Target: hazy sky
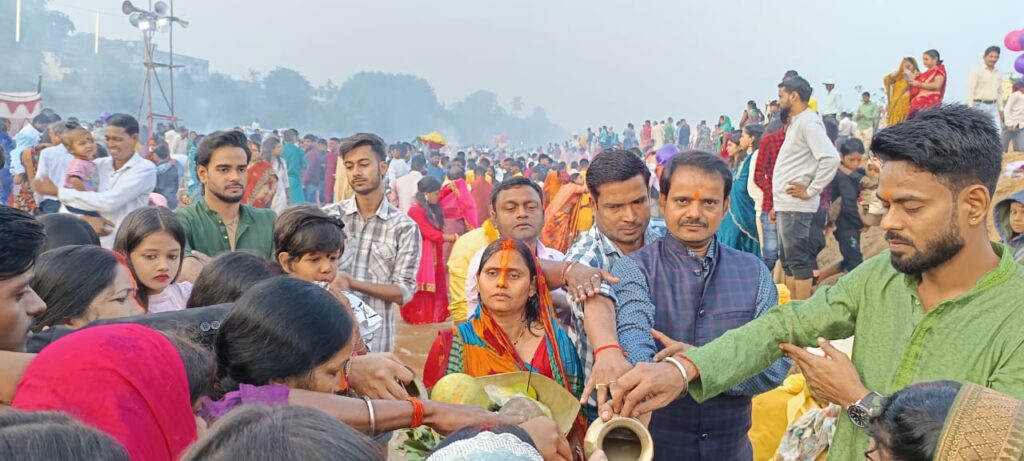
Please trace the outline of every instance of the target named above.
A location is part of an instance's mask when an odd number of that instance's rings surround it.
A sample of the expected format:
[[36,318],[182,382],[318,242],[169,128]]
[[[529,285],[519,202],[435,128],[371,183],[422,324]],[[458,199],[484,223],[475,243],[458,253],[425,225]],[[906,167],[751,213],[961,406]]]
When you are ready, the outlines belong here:
[[[877,92],[883,75],[895,69],[903,55],[916,56],[928,48],[939,49],[950,73],[947,101],[963,98],[968,71],[979,65],[984,47],[1001,44],[1006,31],[1024,27],[1021,3],[1008,0],[869,0],[838,2],[824,0],[744,1],[480,0],[176,0],[175,14],[192,22],[189,28],[175,34],[175,52],[210,59],[212,70],[242,78],[250,68],[264,73],[279,65],[299,70],[316,85],[330,79],[340,84],[356,72],[367,70],[415,74],[429,80],[443,104],[450,104],[479,89],[493,90],[505,104],[520,95],[528,107],[543,106],[551,119],[570,132],[608,123],[621,130],[628,121],[683,116],[692,123],[726,114],[736,118],[749,98],[761,103],[775,97],[778,81],[786,69],[795,69],[811,81],[819,98],[824,91],[821,81],[835,78],[849,110],[857,105],[856,85]],[[94,12],[101,12],[101,36],[133,39],[139,35],[120,13],[120,0],[57,0],[50,5],[69,14],[81,31],[92,31]],[[1018,54],[1005,50],[998,67],[1009,73]]]

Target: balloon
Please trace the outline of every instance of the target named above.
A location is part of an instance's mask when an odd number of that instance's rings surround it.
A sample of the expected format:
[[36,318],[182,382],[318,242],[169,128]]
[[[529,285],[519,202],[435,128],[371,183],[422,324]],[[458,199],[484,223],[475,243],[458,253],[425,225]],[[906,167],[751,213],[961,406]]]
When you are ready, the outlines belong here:
[[1018,57],[1015,62],[1015,70],[1020,73],[1024,74],[1024,54],[1023,54],[1019,56]]
[[1024,44],[1022,44],[1022,36],[1024,36],[1024,30],[1015,30],[1010,32],[1006,35],[1004,40],[1004,44],[1006,48],[1012,51],[1024,51]]

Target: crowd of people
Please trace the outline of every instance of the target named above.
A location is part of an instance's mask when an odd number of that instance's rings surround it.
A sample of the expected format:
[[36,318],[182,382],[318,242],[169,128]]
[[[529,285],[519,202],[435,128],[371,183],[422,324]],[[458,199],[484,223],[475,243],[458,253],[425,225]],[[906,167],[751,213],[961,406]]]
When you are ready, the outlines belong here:
[[[582,459],[587,425],[618,416],[640,418],[654,439],[655,459],[759,460],[764,459],[952,459],[968,450],[984,454],[972,459],[1021,459],[1024,428],[1024,324],[1013,298],[1024,289],[1024,190],[993,203],[1004,154],[1024,126],[1024,88],[1018,80],[1007,93],[995,68],[1000,49],[992,47],[972,75],[967,105],[943,105],[946,71],[937,51],[923,53],[924,73],[910,57],[886,78],[885,106],[865,93],[854,112],[844,106],[830,79],[819,103],[808,79],[786,71],[764,113],[751,99],[734,127],[729,116],[691,128],[685,119],[628,124],[620,136],[610,125],[528,153],[477,147],[444,149],[404,142],[389,144],[370,132],[328,139],[290,129],[264,131],[240,127],[201,135],[179,126],[154,126],[154,137],[129,114],[107,114],[89,124],[44,109],[5,146],[12,180],[0,220],[0,403],[0,459],[383,459],[394,432],[424,426],[447,436],[426,459]],[[567,436],[548,416],[524,420],[469,406],[433,402],[418,394],[417,380],[428,389],[454,372],[479,377],[520,371],[547,377],[583,406]],[[442,325],[420,374],[397,358],[403,323]],[[860,237],[869,227],[881,228],[890,250],[865,260]],[[836,240],[843,260],[831,268],[817,265],[829,234]],[[989,241],[990,214],[1002,241]]]

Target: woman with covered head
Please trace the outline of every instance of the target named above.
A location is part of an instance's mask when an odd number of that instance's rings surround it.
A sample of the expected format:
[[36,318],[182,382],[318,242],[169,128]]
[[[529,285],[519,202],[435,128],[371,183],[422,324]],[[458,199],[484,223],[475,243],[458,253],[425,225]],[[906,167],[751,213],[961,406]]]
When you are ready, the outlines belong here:
[[509,372],[528,371],[543,375],[554,380],[578,398],[583,390],[582,369],[575,347],[567,334],[556,322],[547,285],[535,258],[526,245],[519,241],[503,238],[492,243],[484,250],[477,274],[480,306],[469,320],[454,328],[441,332],[430,350],[423,375],[425,386],[430,387],[448,373],[463,373],[476,377],[480,377]]
[[153,461],[176,460],[197,437],[198,425],[193,413],[193,405],[208,387],[213,368],[212,359],[206,350],[187,339],[134,324],[118,324],[91,327],[71,334],[51,344],[38,354],[28,367],[18,385],[12,404],[15,409],[34,411],[43,410],[61,410],[76,419],[109,435],[123,445],[131,459]]
[[447,273],[445,266],[446,260],[443,256],[443,245],[455,242],[459,234],[444,232],[446,218],[441,205],[439,205],[442,185],[435,177],[425,176],[418,181],[414,202],[408,212],[409,217],[418,225],[422,239],[420,264],[417,274],[417,291],[412,300],[401,308],[402,318],[409,323],[418,324],[442,322],[448,318]]

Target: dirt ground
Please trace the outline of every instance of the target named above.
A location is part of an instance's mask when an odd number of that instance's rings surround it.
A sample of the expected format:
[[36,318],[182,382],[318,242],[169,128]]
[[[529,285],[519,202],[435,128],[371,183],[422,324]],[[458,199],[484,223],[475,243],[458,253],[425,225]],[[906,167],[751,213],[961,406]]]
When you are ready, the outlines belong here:
[[[399,319],[399,324],[397,330],[398,339],[395,354],[421,376],[427,354],[439,330],[449,327],[449,323],[425,325],[414,325],[408,324]],[[886,245],[881,231],[877,227],[871,229],[863,235],[861,244],[865,259],[876,255],[885,249]],[[1024,177],[1012,178],[1001,176],[993,204],[1018,190],[1024,189]],[[829,236],[826,248],[819,256],[819,266],[825,268],[841,259],[836,241]],[[1004,165],[1010,162],[1024,160],[1024,152],[1007,154],[1004,160]],[[996,242],[998,237],[990,219],[989,225],[991,237]],[[831,283],[835,280],[827,280],[822,283]]]

